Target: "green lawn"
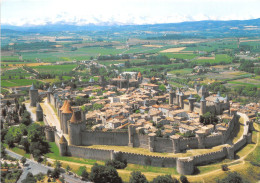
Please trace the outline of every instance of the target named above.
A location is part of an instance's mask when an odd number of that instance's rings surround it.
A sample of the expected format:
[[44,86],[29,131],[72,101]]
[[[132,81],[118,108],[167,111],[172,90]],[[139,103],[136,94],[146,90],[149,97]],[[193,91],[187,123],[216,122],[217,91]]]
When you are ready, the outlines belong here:
[[186,69],[175,70],[167,72],[170,74],[175,74],[179,73],[181,75],[190,74],[191,73],[193,69],[186,68]]
[[53,73],[57,74],[68,73],[74,69],[76,66],[77,68],[77,64],[66,64],[62,65],[47,65],[37,66],[31,67],[41,73],[48,73],[53,74]]
[[167,53],[161,53],[159,54],[164,55],[168,57],[168,58],[183,59],[189,59],[187,60],[192,59],[193,59],[197,57],[199,55],[193,54],[181,54]]
[[260,84],[256,85],[255,84],[247,83],[236,81],[228,81],[227,83],[239,85],[248,86],[257,86],[255,87],[260,88]]
[[193,62],[199,64],[207,63],[214,64],[218,64],[222,62],[229,63],[233,62],[232,61],[232,58],[226,54],[217,54],[215,57],[215,59],[198,59],[191,62]]
[[1,86],[4,87],[10,87],[21,86],[32,85],[30,84],[35,83],[37,82],[42,83],[41,81],[29,79],[14,79],[12,80],[1,80]]
[[30,154],[27,154],[24,150],[17,147],[11,148],[9,148],[7,144],[3,144],[4,147],[16,153],[25,157],[29,159],[30,158]]
[[26,71],[21,68],[16,68],[18,69],[15,69],[4,71],[1,73],[1,80],[7,79],[8,81],[11,77],[11,79],[19,79],[21,75],[23,77],[28,77],[33,75],[31,73],[27,73]]

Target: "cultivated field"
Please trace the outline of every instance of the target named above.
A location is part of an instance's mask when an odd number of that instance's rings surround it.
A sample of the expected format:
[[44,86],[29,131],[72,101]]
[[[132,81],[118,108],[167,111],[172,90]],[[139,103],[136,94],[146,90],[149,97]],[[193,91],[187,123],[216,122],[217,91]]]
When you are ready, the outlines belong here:
[[39,66],[31,67],[36,70],[40,73],[58,74],[59,74],[72,72],[71,71],[76,67],[77,67],[77,64],[66,64],[62,65],[51,65]]
[[147,47],[160,48],[164,46],[160,45],[143,45],[142,46]]
[[179,52],[185,49],[187,47],[181,47],[177,48],[170,48],[159,52],[164,53],[168,53],[175,52]]

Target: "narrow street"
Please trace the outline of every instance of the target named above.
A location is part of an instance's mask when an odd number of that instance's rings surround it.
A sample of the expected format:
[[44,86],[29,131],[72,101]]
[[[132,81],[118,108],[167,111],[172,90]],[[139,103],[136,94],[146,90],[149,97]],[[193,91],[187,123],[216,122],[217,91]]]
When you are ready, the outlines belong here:
[[57,116],[52,108],[49,103],[48,103],[46,98],[45,98],[43,103],[41,103],[41,106],[43,110],[44,115],[46,115],[46,118],[50,126],[55,126],[58,132],[61,132],[60,122]]

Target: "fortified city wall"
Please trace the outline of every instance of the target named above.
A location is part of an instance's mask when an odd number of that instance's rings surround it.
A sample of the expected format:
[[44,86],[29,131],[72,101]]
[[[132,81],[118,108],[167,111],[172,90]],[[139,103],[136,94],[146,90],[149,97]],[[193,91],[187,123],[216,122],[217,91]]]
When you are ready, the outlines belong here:
[[[80,138],[81,145],[77,146],[69,143],[55,131],[46,131],[46,137],[51,140],[52,138],[52,133],[54,133],[54,140],[60,150],[61,155],[70,155],[72,156],[90,159],[104,160],[113,159],[115,153],[120,153],[112,150],[91,149],[86,146],[95,144],[104,145],[127,146],[136,147],[141,147],[154,152],[166,152],[171,153],[176,152],[180,152],[187,149],[196,149],[203,143],[204,147],[207,148],[223,144],[227,141],[236,123],[238,123],[239,115],[247,121],[244,127],[244,134],[235,144],[229,147],[224,147],[219,151],[208,153],[201,155],[182,158],[151,156],[146,155],[122,152],[124,158],[130,163],[163,167],[177,167],[177,171],[181,174],[193,174],[195,166],[203,164],[206,164],[226,158],[233,159],[235,153],[247,143],[251,143],[252,133],[251,135],[252,127],[252,123],[245,114],[239,113],[233,115],[231,120],[229,121],[227,130],[221,134],[211,135],[201,138],[203,137],[181,138],[176,139],[168,138],[164,138],[140,134],[131,126],[129,126],[128,132],[104,132],[96,131],[92,132],[84,130],[77,134],[67,134],[72,137],[72,138]],[[52,105],[54,104],[57,109],[58,107],[57,103],[54,96],[52,99],[52,94],[50,98]],[[44,124],[48,124],[47,120],[44,116]]]

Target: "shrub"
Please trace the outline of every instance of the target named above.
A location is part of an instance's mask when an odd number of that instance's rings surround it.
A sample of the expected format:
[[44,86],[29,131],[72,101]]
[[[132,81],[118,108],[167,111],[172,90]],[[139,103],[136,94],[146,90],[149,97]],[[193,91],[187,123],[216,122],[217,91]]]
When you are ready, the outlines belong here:
[[108,166],[104,166],[96,164],[91,168],[90,179],[90,180],[94,182],[95,183],[104,183],[108,182],[113,183],[122,183],[122,181],[118,174],[118,173],[114,167]]
[[117,169],[124,169],[127,165],[127,160],[123,158],[123,156],[122,152],[117,153],[115,154],[115,158],[114,160],[110,160],[106,161],[106,165],[105,163],[106,166],[111,166]]
[[222,166],[221,164],[221,167],[223,171],[228,171],[228,165],[227,164],[223,164]]
[[162,176],[157,176],[157,177],[153,179],[152,183],[179,183],[179,181],[177,179],[173,178],[169,175],[166,175]]
[[143,174],[142,175],[140,171],[133,171],[131,174],[129,183],[148,183],[148,182],[145,176]]
[[230,172],[226,177],[222,179],[217,181],[219,183],[246,183],[249,181],[244,180],[240,174],[236,172]]
[[186,176],[182,175],[180,177],[180,181],[183,183],[189,183],[189,182]]

